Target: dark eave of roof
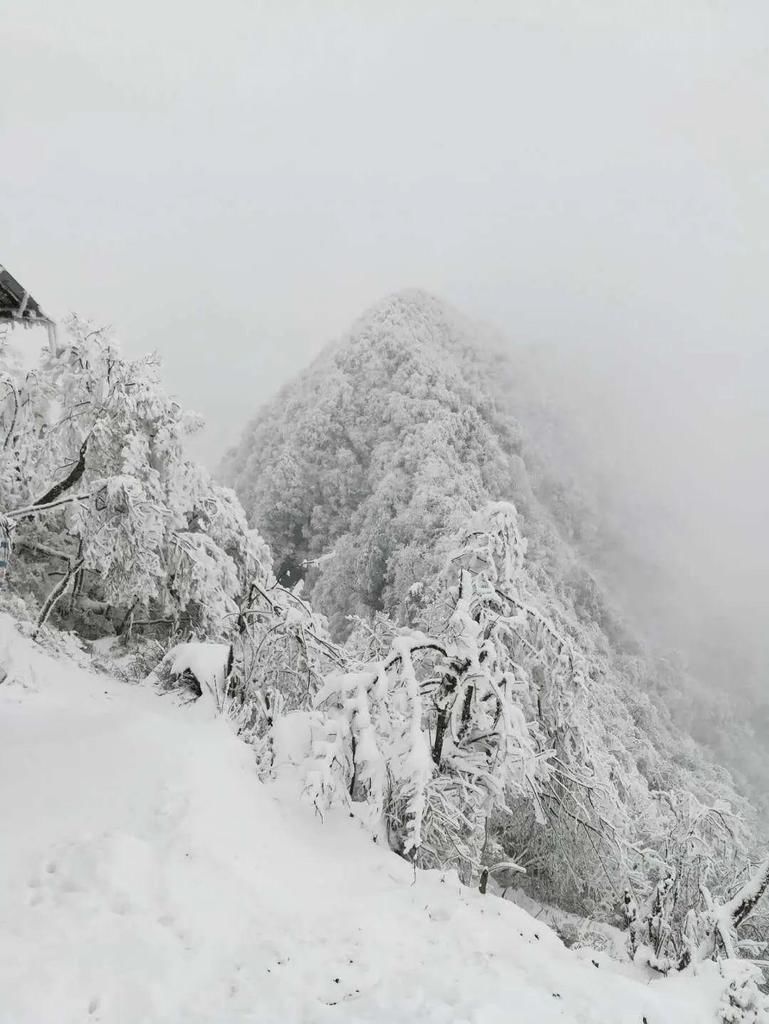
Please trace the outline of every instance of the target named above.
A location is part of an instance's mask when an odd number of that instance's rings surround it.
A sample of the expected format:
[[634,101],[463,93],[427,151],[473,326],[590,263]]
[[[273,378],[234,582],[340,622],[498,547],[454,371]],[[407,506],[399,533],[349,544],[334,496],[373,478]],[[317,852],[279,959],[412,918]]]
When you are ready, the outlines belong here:
[[12,321],[32,323],[38,322],[51,323],[50,319],[45,315],[39,305],[24,288],[5,268],[0,266],[0,321]]

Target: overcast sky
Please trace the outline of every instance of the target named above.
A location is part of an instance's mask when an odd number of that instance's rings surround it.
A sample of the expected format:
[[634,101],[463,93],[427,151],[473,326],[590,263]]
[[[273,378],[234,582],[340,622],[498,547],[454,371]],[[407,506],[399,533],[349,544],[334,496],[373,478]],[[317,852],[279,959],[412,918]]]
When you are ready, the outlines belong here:
[[[699,451],[698,469],[676,501],[705,502],[766,476],[769,259],[769,4],[764,0],[516,0],[311,2],[223,0],[213,3],[26,0],[5,6],[0,21],[0,240],[0,259],[57,316],[70,309],[115,326],[129,352],[158,349],[170,388],[211,423],[197,449],[212,465],[258,405],[371,302],[402,286],[426,287],[505,332],[513,341],[568,348],[577,361],[609,367],[591,401],[616,419],[604,432],[623,438],[610,457],[617,462],[650,432],[668,456],[662,486],[679,477],[685,451]],[[750,528],[758,540],[769,508],[762,498],[699,517],[706,536],[718,516],[731,537]],[[635,407],[632,429],[622,419],[628,395]],[[714,469],[702,471],[702,456],[714,453]],[[654,448],[644,471],[654,478]],[[742,574],[751,572],[748,544]]]

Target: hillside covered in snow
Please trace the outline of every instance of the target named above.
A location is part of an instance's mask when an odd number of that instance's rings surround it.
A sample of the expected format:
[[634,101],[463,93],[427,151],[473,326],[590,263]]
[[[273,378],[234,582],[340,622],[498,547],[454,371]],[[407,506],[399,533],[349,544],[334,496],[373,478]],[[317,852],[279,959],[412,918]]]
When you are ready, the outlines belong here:
[[724,982],[715,965],[706,965],[699,976],[667,981],[589,950],[568,951],[548,927],[510,903],[462,886],[453,872],[419,872],[373,841],[357,821],[340,809],[321,820],[298,795],[290,761],[277,782],[264,786],[254,775],[252,756],[205,701],[180,708],[172,698],[79,667],[65,655],[49,656],[18,634],[12,620],[0,618],[0,660],[8,675],[0,691],[0,816],[0,1020],[5,1024],[157,1024],[381,1022],[536,1021],[540,1024],[701,1024],[714,1020]]
[[[391,296],[365,313],[348,332],[259,412],[225,462],[224,473],[272,548],[278,578],[302,583],[315,608],[329,617],[332,633],[365,643],[371,621],[439,633],[454,598],[435,600],[436,580],[446,579],[447,563],[458,568],[457,546],[467,542],[467,522],[477,522],[477,512],[490,502],[507,501],[516,511],[524,549],[515,576],[524,605],[537,611],[550,626],[505,639],[520,678],[519,707],[549,735],[539,746],[556,748],[574,776],[586,765],[626,824],[581,797],[561,808],[562,794],[548,793],[546,815],[572,815],[580,822],[575,836],[570,828],[569,860],[581,862],[578,882],[563,863],[546,867],[537,853],[538,877],[549,896],[592,912],[600,902],[581,856],[592,863],[598,889],[611,874],[616,890],[622,891],[627,868],[612,869],[612,849],[596,857],[585,821],[603,830],[602,821],[613,820],[620,831],[643,824],[633,843],[658,845],[646,825],[656,821],[663,832],[684,835],[705,810],[721,801],[744,816],[755,833],[761,820],[744,798],[763,801],[762,770],[735,782],[722,768],[758,767],[760,745],[747,712],[725,715],[718,695],[711,696],[665,651],[650,647],[602,579],[601,554],[618,539],[609,534],[599,503],[555,465],[548,446],[514,417],[516,401],[526,409],[530,367],[501,351],[490,333],[431,295],[410,291]],[[566,636],[581,654],[590,685],[575,688],[573,665],[551,689],[542,683],[553,678],[552,658],[561,658]],[[537,839],[518,823],[514,845],[520,852]],[[710,744],[692,741],[692,724],[710,721],[710,728],[698,730]],[[673,813],[662,793],[678,792]],[[548,653],[547,630],[551,626],[557,649]],[[704,843],[717,842],[718,824]],[[698,807],[682,809],[692,795]]]

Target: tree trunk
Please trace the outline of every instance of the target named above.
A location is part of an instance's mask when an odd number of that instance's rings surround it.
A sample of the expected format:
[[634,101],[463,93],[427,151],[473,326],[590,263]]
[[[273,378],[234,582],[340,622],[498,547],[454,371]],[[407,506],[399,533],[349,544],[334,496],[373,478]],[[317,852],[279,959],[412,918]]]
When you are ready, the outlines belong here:
[[46,600],[41,611],[36,627],[32,635],[32,639],[36,640],[41,630],[59,599],[63,596],[70,582],[84,564],[82,559],[71,565],[66,573],[53,589]]
[[135,600],[127,610],[122,620],[116,629],[117,636],[123,636],[128,630],[130,633],[130,627],[133,623],[133,613],[137,603]]
[[733,928],[737,928],[751,912],[769,887],[769,856],[758,867],[755,873],[731,900],[722,909],[729,917]]
[[441,761],[443,745],[447,725],[449,716],[449,708],[441,708],[438,713],[436,727],[436,731],[432,753],[432,759],[435,765],[439,766]]

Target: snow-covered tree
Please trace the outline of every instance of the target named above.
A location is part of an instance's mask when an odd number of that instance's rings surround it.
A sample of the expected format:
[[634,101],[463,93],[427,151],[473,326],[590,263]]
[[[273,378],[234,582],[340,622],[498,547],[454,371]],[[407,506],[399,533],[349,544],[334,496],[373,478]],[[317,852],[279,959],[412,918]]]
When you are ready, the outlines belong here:
[[281,586],[270,572],[254,576],[241,602],[233,635],[235,667],[231,684],[232,699],[229,712],[236,722],[239,732],[259,749],[261,770],[269,771],[272,766],[272,727],[279,717],[292,711],[309,709],[323,684],[325,674],[346,665],[345,654],[329,638],[324,617],[316,614],[301,595],[301,584],[291,590]]
[[478,871],[492,810],[507,810],[511,798],[523,799],[533,807],[536,819],[544,823],[539,794],[541,772],[548,774],[547,754],[538,758],[538,738],[527,722],[523,680],[507,649],[512,624],[520,610],[500,608],[499,584],[509,584],[521,569],[525,548],[513,506],[498,505],[471,519],[450,557],[448,567],[423,603],[436,620],[443,616],[444,628],[432,632],[400,631],[392,638],[390,650],[381,660],[330,678],[317,698],[316,739],[309,783],[316,800],[326,800],[340,791],[373,804],[376,814],[384,814],[393,847],[427,865],[456,864],[466,876]]
[[184,437],[198,424],[161,387],[156,359],[125,360],[107,333],[72,318],[64,341],[54,351],[45,348],[36,367],[25,372],[11,358],[4,358],[4,392],[0,413],[3,446],[0,452],[0,501],[12,531],[14,554],[9,580],[15,588],[39,601],[38,629],[56,612],[62,622],[90,634],[119,631],[147,622],[211,634],[225,629],[226,615],[237,615],[241,594],[263,557],[264,544],[248,527],[234,493],[218,486],[184,456]]

